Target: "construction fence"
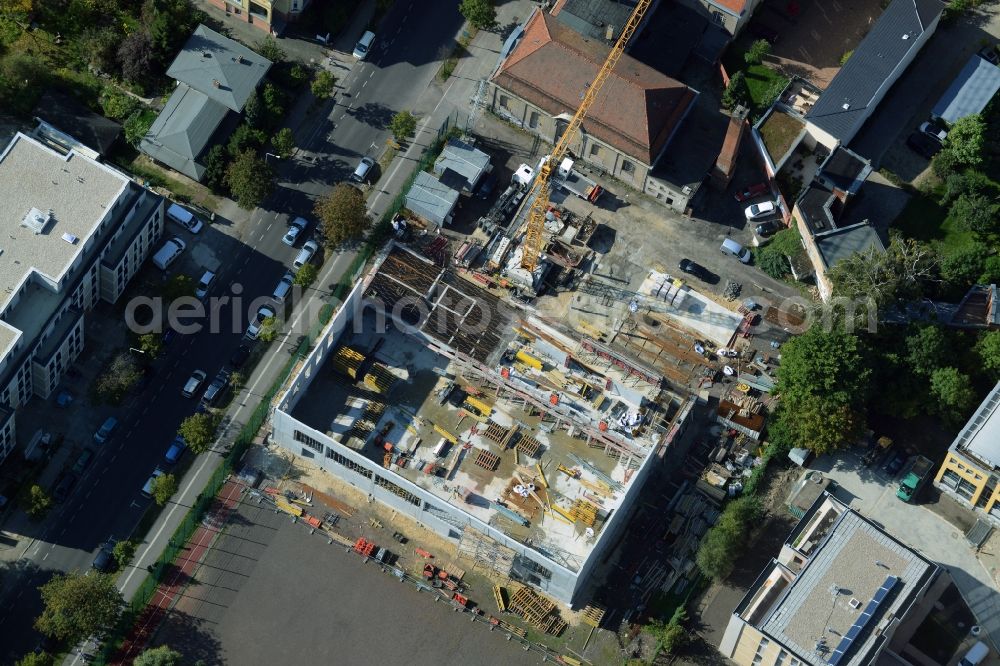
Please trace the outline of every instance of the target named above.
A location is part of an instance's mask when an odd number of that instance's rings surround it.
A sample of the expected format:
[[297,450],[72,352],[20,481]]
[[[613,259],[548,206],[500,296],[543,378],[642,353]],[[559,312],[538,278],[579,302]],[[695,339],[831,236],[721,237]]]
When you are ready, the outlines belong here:
[[343,301],[366,264],[388,238],[391,218],[404,207],[406,194],[415,180],[417,173],[430,167],[448,139],[461,133],[456,125],[457,115],[447,117],[437,131],[437,137],[423,152],[417,168],[406,181],[399,195],[395,198],[387,211],[376,224],[347,269],[332,289],[327,303],[321,308],[318,320],[300,343],[236,436],[233,443],[174,533],[136,592],[126,605],[119,620],[109,633],[93,663],[106,664],[115,655],[140,614],[150,601],[173,562],[202,521],[222,487],[270,415],[273,401],[299,361],[305,358],[317,338],[332,318],[337,306]]

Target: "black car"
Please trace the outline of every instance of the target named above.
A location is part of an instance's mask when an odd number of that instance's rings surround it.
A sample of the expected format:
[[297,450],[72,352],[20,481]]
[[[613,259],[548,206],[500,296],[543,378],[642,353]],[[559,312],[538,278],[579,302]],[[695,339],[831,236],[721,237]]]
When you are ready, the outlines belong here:
[[941,143],[930,136],[923,132],[917,131],[909,135],[906,142],[907,146],[918,154],[927,159],[933,158],[943,147]]
[[216,376],[204,393],[202,400],[202,404],[207,407],[215,405],[224,394],[228,386],[231,373],[223,368]]
[[699,264],[689,259],[684,258],[680,261],[678,266],[680,270],[702,280],[702,281],[713,284],[718,281],[718,277]]
[[479,199],[488,199],[495,189],[497,184],[497,177],[493,172],[483,177],[481,182],[477,188],[475,194]]
[[769,237],[781,229],[783,225],[781,225],[777,220],[772,220],[756,225],[755,231],[757,235],[763,238]]
[[55,487],[53,493],[53,497],[57,503],[63,503],[68,497],[77,480],[76,474],[71,473],[67,473],[58,483]]
[[882,468],[882,470],[888,477],[894,477],[901,469],[907,457],[901,452],[895,452],[889,459]]
[[234,368],[240,368],[249,358],[251,351],[250,346],[246,344],[242,344],[237,350],[235,350],[230,359],[229,364]]
[[113,551],[115,544],[114,539],[109,539],[106,543],[102,545],[91,566],[96,570],[102,573],[108,573],[114,570],[116,563],[113,556]]

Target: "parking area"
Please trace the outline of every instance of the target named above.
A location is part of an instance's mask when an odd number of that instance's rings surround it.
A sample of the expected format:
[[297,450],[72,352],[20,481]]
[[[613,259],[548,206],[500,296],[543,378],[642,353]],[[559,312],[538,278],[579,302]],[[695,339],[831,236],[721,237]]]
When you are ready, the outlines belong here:
[[[890,533],[931,559],[946,567],[976,619],[995,646],[1000,645],[1000,596],[993,576],[964,537],[963,530],[934,511],[926,504],[908,504],[896,498],[897,479],[886,475],[880,466],[866,467],[857,451],[843,451],[836,454],[823,456],[810,463],[808,468],[820,471],[839,484],[835,494],[853,508],[881,525]],[[925,503],[934,492],[925,492],[917,501]]]
[[974,10],[949,25],[939,26],[918,55],[891,89],[850,145],[851,149],[872,161],[873,166],[891,171],[907,182],[913,182],[928,168],[928,161],[906,146],[906,139],[929,115],[931,109],[959,73],[969,58],[985,44],[996,42],[1000,34],[1000,13],[995,5],[983,5],[981,9]]

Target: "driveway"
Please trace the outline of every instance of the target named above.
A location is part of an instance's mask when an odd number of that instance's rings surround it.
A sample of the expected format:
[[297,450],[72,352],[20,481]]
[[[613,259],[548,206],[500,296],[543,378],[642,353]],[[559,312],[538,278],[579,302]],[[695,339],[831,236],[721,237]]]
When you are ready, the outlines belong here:
[[906,137],[927,119],[932,108],[971,56],[978,51],[984,41],[995,41],[1000,35],[1000,13],[993,3],[963,16],[951,25],[939,26],[913,62],[887,94],[873,115],[850,144],[851,149],[872,161],[873,167],[889,169],[906,181],[911,181],[926,168],[928,161],[916,155],[905,146]]
[[895,497],[896,480],[886,478],[880,470],[865,467],[854,452],[842,452],[835,455],[822,456],[810,465],[811,469],[819,470],[838,483],[837,496],[856,510],[882,525],[889,533],[915,549],[926,557],[943,565],[951,574],[955,583],[995,648],[1000,644],[1000,594],[994,585],[990,574],[977,558],[961,531],[925,506],[904,503]]

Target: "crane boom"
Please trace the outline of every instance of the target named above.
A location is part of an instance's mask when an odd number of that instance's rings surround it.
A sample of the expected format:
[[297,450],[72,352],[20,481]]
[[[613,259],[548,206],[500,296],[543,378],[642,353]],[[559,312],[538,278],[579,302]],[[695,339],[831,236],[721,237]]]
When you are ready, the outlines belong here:
[[521,262],[522,268],[532,272],[537,265],[539,256],[543,248],[544,223],[546,210],[549,204],[550,181],[553,165],[560,163],[578,134],[583,121],[605,82],[623,54],[626,46],[653,0],[638,0],[636,6],[593,81],[589,85],[579,106],[564,131],[550,156],[541,165],[529,195],[531,201]]

